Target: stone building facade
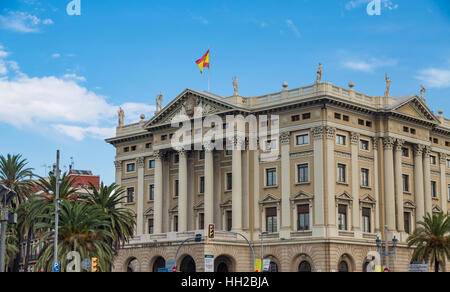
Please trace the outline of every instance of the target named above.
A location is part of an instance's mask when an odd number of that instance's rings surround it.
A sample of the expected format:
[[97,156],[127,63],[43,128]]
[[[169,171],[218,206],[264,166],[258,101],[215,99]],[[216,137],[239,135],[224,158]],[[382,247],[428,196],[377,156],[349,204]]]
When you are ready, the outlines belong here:
[[[115,263],[115,271],[155,271],[177,255],[177,267],[183,271],[204,271],[204,255],[215,255],[215,271],[253,271],[253,259],[249,246],[241,237],[227,231],[240,233],[249,239],[257,258],[262,255],[272,260],[272,269],[279,271],[363,271],[368,253],[377,251],[376,238],[390,241],[395,236],[398,240],[396,258],[388,259],[387,265],[394,271],[407,271],[413,250],[407,248],[406,241],[424,215],[441,212],[448,213],[450,196],[450,120],[444,118],[441,110],[438,116],[429,109],[424,96],[389,97],[389,87],[384,97],[366,95],[355,91],[352,83],[348,89],[318,80],[314,85],[289,90],[285,82],[282,92],[254,97],[241,97],[236,90],[233,96],[224,98],[214,94],[187,89],[151,118],[125,126],[121,110],[116,136],[106,140],[116,148],[116,182],[125,188],[127,197],[123,205],[134,212],[137,222],[136,237],[118,253]],[[268,116],[268,121],[257,120],[258,131],[277,129],[277,133],[256,140],[258,148],[249,147],[250,126],[244,125],[242,139],[225,134],[216,136],[214,141],[232,141],[233,149],[216,150],[211,144],[201,142],[206,131],[213,129],[235,129],[225,119],[225,115]],[[202,121],[211,114],[224,118],[222,124],[212,123],[208,129],[204,123],[182,134],[193,145],[202,145],[194,150],[174,148],[171,142],[181,131],[170,123],[179,114]],[[176,253],[181,242],[198,234],[206,235],[208,224],[216,224],[216,236],[210,243],[189,241]],[[276,148],[274,159],[261,159],[264,155]]]

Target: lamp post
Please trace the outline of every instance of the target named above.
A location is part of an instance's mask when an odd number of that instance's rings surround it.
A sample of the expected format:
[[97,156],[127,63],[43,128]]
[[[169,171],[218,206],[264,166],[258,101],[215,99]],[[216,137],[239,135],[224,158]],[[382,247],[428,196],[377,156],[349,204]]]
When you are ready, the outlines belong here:
[[385,226],[385,249],[383,252],[383,245],[381,239],[377,236],[376,240],[377,250],[378,254],[379,252],[380,257],[385,257],[385,263],[389,270],[389,264],[388,262],[390,257],[393,257],[395,261],[396,259],[396,251],[398,240],[395,235],[392,239],[392,241],[393,251],[389,251],[389,243],[387,237],[388,226]]
[[60,161],[60,152],[61,151],[57,150],[57,157],[55,175],[56,184],[55,197],[55,221],[54,242],[54,260],[53,264],[55,265],[58,261],[58,229],[59,209],[59,187],[60,171],[59,167]]
[[261,243],[261,265],[262,267],[264,253],[263,252],[263,236],[268,234],[267,230],[266,232],[262,232],[260,235]]
[[1,231],[0,248],[0,272],[5,272],[5,264],[6,242],[6,236],[7,222],[15,224],[16,218],[14,213],[9,213],[6,208],[11,202],[16,195],[16,193],[12,190],[3,185],[0,185],[0,198],[1,202],[0,213]]

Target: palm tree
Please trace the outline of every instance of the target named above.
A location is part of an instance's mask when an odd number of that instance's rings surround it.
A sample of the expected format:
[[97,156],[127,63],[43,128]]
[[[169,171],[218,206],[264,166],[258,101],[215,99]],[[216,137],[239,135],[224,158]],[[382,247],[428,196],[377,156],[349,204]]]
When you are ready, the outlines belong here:
[[114,183],[109,186],[102,183],[101,184],[98,189],[94,185],[90,184],[90,188],[91,190],[86,198],[88,203],[93,204],[107,216],[109,223],[108,225],[110,230],[114,237],[114,247],[116,251],[120,248],[120,244],[124,245],[133,236],[135,223],[136,224],[134,216],[129,209],[119,207],[121,201],[125,198],[124,193],[124,189]]
[[[111,246],[107,243],[113,241],[113,236],[109,230],[103,227],[109,224],[108,219],[104,213],[99,210],[96,206],[83,202],[70,202],[64,199],[60,205],[58,243],[58,259],[61,263],[62,270],[64,270],[68,262],[65,256],[72,251],[76,251],[80,253],[82,259],[86,259],[94,257],[99,258],[100,271],[108,271],[109,266],[113,264],[114,256]],[[38,216],[39,221],[35,226],[35,231],[40,230],[43,232],[38,245],[43,245],[36,267],[38,270],[51,271],[54,252],[53,243],[54,233],[53,229],[54,225],[54,211]],[[53,211],[53,208],[48,209]]]
[[[55,197],[56,189],[56,176],[51,173],[48,179],[41,177],[37,183],[36,182],[36,187],[44,193],[40,195],[43,202],[47,204],[53,202]],[[75,182],[76,182],[76,178],[68,176],[65,172],[60,179],[59,188],[59,197],[61,200],[65,199],[71,201],[77,200],[77,196],[76,191],[77,191],[74,186]]]
[[[11,225],[7,225],[6,232],[6,246],[5,261],[5,265],[8,266],[8,265],[15,257],[18,253],[19,249],[18,247],[19,243],[19,238],[18,240],[17,232],[13,226]],[[1,231],[1,226],[0,229]]]
[[445,264],[446,259],[450,259],[450,221],[449,216],[441,212],[439,215],[432,216],[429,214],[426,215],[423,222],[418,222],[419,227],[417,227],[413,234],[407,239],[408,247],[416,246],[413,255],[413,261],[422,261],[433,264],[434,262],[435,272],[439,272],[439,266],[441,262]]
[[31,179],[33,176],[33,168],[27,168],[28,163],[26,159],[22,159],[22,155],[14,155],[8,154],[6,158],[2,155],[0,155],[0,183],[15,191],[17,194],[17,198],[19,205],[24,202],[25,202],[30,193],[30,189],[32,186]]

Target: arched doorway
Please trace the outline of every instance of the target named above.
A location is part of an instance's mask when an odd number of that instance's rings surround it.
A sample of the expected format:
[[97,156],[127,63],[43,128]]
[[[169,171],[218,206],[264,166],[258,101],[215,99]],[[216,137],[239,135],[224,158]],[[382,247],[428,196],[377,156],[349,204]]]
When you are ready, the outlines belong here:
[[217,272],[226,273],[233,272],[234,267],[233,264],[233,260],[229,256],[221,255],[222,256],[217,257],[214,262],[214,270]]
[[196,272],[196,265],[194,260],[191,256],[187,255],[188,256],[185,256],[181,262],[180,267],[180,271],[186,273],[192,273]]
[[341,272],[349,272],[349,270],[348,263],[346,261],[342,260],[342,262],[341,260],[338,266],[338,271]]
[[299,272],[312,272],[311,264],[307,261],[303,261],[299,264],[298,271]]
[[350,272],[354,271],[355,267],[353,259],[349,254],[343,254],[340,258],[338,262],[337,268],[338,272]]
[[136,257],[132,257],[127,260],[125,268],[126,272],[140,272],[140,264]]
[[165,268],[166,262],[165,264],[165,259],[162,257],[160,256],[156,258],[153,263],[152,271],[154,272],[158,272],[158,269],[163,268]]

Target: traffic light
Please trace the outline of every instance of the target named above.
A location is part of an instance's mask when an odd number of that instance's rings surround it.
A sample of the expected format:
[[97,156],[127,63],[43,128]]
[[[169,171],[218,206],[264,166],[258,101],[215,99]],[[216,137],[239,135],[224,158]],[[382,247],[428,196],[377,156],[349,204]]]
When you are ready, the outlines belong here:
[[215,226],[214,224],[210,224],[209,226],[209,230],[208,237],[209,239],[213,239],[215,235]]
[[92,258],[91,261],[91,272],[98,272],[99,270],[99,259],[97,258]]

